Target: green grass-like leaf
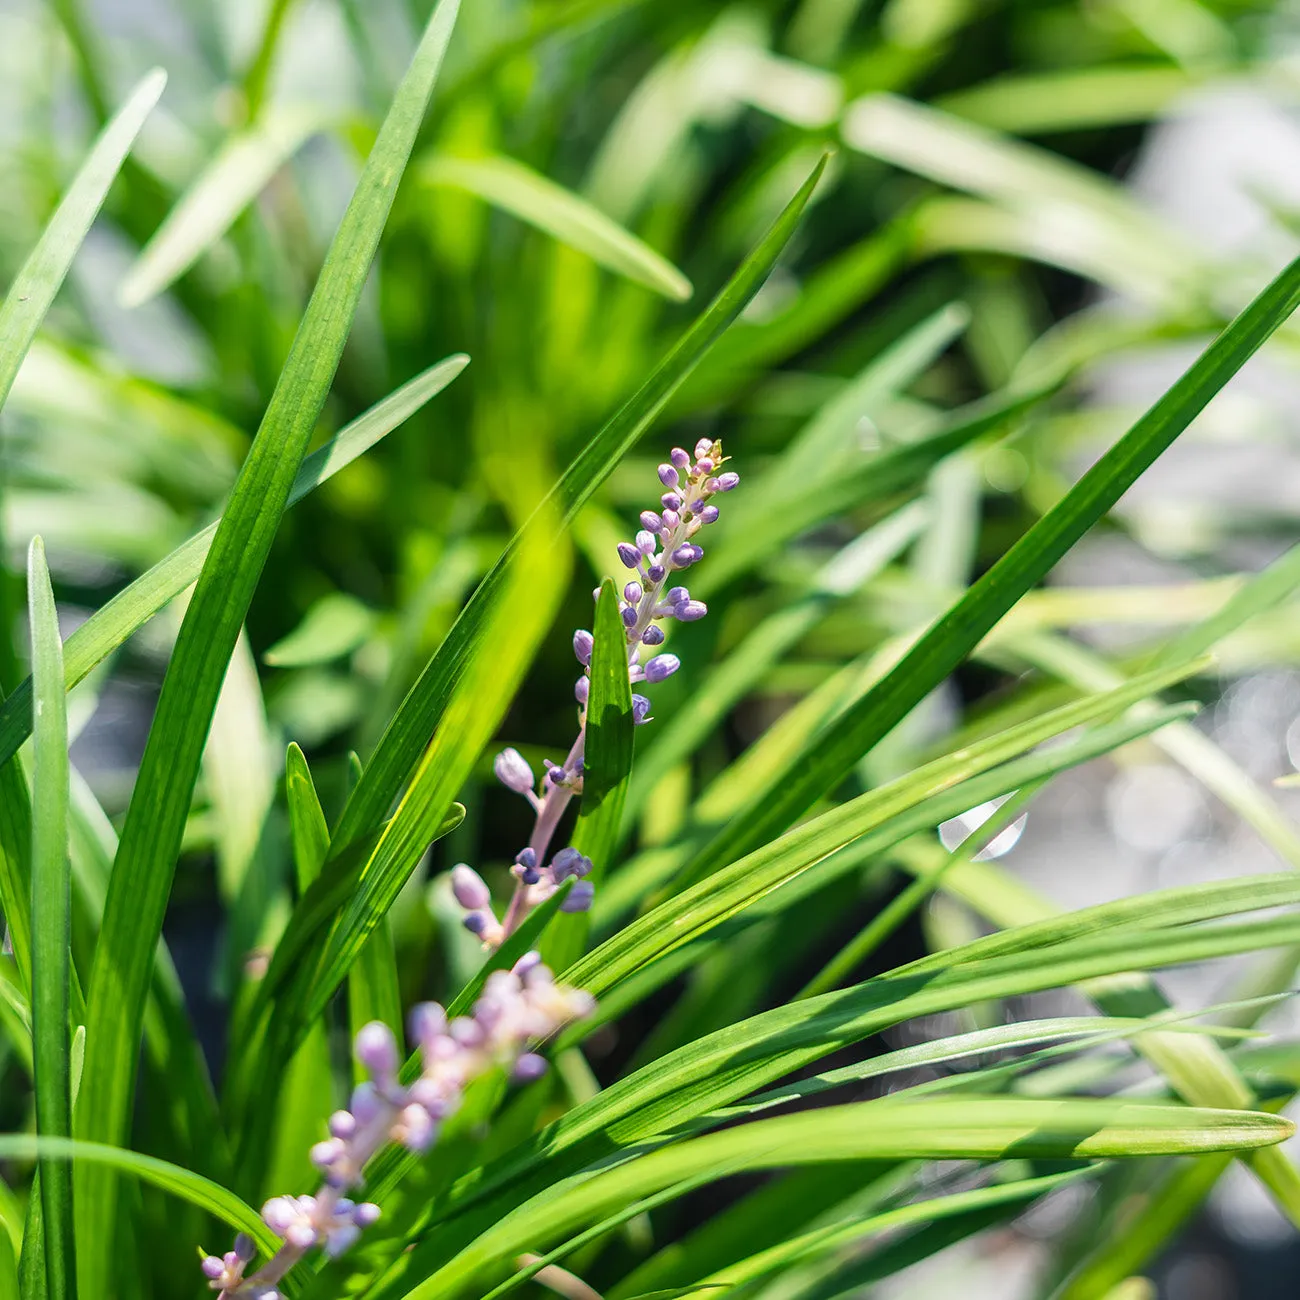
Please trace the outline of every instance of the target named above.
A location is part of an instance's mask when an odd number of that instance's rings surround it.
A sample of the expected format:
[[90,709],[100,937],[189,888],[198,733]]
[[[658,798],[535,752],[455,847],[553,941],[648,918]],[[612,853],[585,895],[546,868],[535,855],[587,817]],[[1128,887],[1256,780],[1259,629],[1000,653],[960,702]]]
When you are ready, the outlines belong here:
[[[196,534],[106,602],[70,634],[65,645],[65,683],[69,690],[177,596],[198,579],[219,525],[213,524]],[[343,428],[333,439],[303,460],[289,493],[287,506],[293,505],[377,444],[456,378],[470,359],[458,354],[432,365]],[[31,680],[24,680],[0,706],[0,763],[7,762],[30,733]]]
[[540,229],[560,241],[592,257],[597,263],[674,301],[684,301],[692,295],[691,283],[677,268],[643,242],[584,199],[515,160],[503,156],[463,157],[435,154],[423,160],[418,173],[430,185],[454,187],[466,191]]
[[[67,1139],[71,1133],[72,1099],[70,1020],[71,881],[68,848],[69,761],[62,657],[56,609],[42,541],[35,537],[28,551],[28,593],[35,695],[35,719],[33,743],[32,916],[33,951],[32,1026],[38,1136]],[[71,1169],[61,1161],[41,1161],[40,1187],[46,1291],[51,1300],[63,1300],[76,1294]]]
[[[432,18],[364,169],[326,260],[289,356],[206,557],[167,672],[137,778],[109,888],[91,982],[86,1062],[77,1126],[78,1135],[116,1145],[125,1134],[149,973],[206,735],[229,659],[317,418],[328,393],[398,183],[429,100],[456,15],[456,0],[442,0]],[[112,1180],[96,1168],[78,1188],[79,1289],[86,1295],[105,1294],[113,1231]]]

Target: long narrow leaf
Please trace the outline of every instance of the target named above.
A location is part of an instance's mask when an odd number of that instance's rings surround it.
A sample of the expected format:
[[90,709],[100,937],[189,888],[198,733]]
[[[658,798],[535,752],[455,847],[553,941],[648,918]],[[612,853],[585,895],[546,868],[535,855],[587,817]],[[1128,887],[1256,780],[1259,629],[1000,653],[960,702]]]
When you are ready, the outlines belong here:
[[[204,563],[167,672],[133,792],[111,881],[92,976],[85,1071],[77,1118],[79,1135],[116,1145],[126,1132],[146,988],[204,743],[224,674],[314,425],[328,393],[398,183],[429,100],[456,15],[456,0],[443,0],[436,9],[359,180],[283,370]],[[113,1235],[112,1179],[96,1168],[78,1188],[79,1282],[85,1295],[104,1295]]]
[[[70,1006],[71,879],[68,852],[69,761],[62,657],[56,608],[42,542],[36,537],[29,546],[28,592],[35,698],[32,852],[33,997],[32,1015],[37,1131],[39,1136],[67,1139],[71,1133],[72,1084],[71,1079]],[[49,1300],[63,1300],[76,1294],[71,1170],[61,1161],[43,1161],[39,1169],[46,1285]]]

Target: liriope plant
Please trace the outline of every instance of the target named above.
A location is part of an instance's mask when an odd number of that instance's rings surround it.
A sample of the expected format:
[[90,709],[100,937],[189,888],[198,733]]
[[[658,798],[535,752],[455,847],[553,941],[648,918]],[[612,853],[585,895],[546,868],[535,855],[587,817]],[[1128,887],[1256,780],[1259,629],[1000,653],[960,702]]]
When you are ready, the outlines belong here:
[[[888,94],[842,103],[844,84],[807,60],[836,63],[848,34],[804,4],[778,50],[744,14],[687,13],[684,36],[609,130],[582,196],[483,146],[474,126],[500,110],[481,89],[502,60],[584,15],[557,6],[486,53],[455,33],[459,5],[440,0],[423,27],[293,330],[283,282],[258,307],[283,333],[252,439],[195,399],[116,381],[44,319],[101,204],[144,244],[121,292],[134,305],[169,288],[202,318],[225,365],[249,340],[220,335],[220,261],[266,253],[239,214],[305,140],[335,125],[268,93],[292,5],[276,4],[238,81],[240,121],[163,220],[108,196],[163,83],[151,73],[112,116],[99,51],[76,5],[62,6],[86,100],[104,128],[0,308],[0,397],[39,413],[41,374],[74,375],[207,456],[201,496],[218,516],[186,538],[148,538],[159,558],[62,638],[42,542],[32,542],[27,571],[30,667],[0,707],[0,1025],[22,1109],[7,1096],[0,1145],[0,1296],[493,1297],[538,1284],[564,1296],[851,1295],[1072,1185],[1091,1184],[1110,1211],[1102,1252],[1065,1240],[1042,1290],[1079,1300],[1124,1287],[1234,1158],[1300,1223],[1300,1179],[1281,1148],[1300,1064],[1294,1044],[1253,1038],[1249,1025],[1290,991],[1300,930],[1300,876],[1280,873],[1174,888],[1061,914],[979,853],[1056,776],[1129,745],[1159,745],[1248,821],[1291,866],[1300,865],[1294,829],[1263,792],[1187,726],[1219,645],[1290,597],[1300,576],[1294,552],[1229,588],[1193,591],[1181,630],[1121,666],[1054,636],[1035,589],[1300,304],[1300,264],[1287,267],[1229,322],[1187,297],[1186,269],[1116,197],[1010,143]],[[1224,326],[1185,373],[1073,485],[1035,483],[1024,531],[969,583],[958,560],[976,458],[1031,444],[1091,343],[1052,339],[976,401],[943,407],[910,391],[971,322],[964,306],[915,313],[841,385],[754,383],[868,298],[894,267],[982,237],[999,249],[1033,243],[1016,222],[1036,200],[1068,202],[1095,237],[1061,264],[1161,288],[1161,308],[1184,329],[1208,316]],[[457,416],[436,429],[437,554],[394,627],[348,601],[319,602],[262,656],[288,686],[264,698],[246,636],[279,572],[291,504],[346,532],[348,467],[445,403]],[[647,302],[689,298],[691,281],[650,243],[681,243],[672,194],[647,211],[698,121],[759,103],[795,132],[741,189],[719,243],[771,221],[699,314],[649,328]],[[483,266],[457,347],[489,357],[422,413],[467,365],[459,351],[376,402],[349,403],[379,342],[365,287],[392,213],[379,273],[388,296],[406,292],[420,204],[448,192],[429,239],[431,276]],[[164,682],[129,800],[112,819],[69,761],[70,689],[96,688],[106,661],[191,586],[168,641]],[[835,181],[805,136],[834,127],[848,150],[978,194],[932,195],[781,301],[807,206]],[[183,869],[204,852],[218,861],[226,1047],[214,1070],[163,931]],[[905,1022],[1074,987],[1097,1011],[961,1028],[882,1054],[870,1042]],[[1264,981],[1193,1011],[1170,1006],[1154,971],[1265,950],[1282,953]],[[989,932],[880,969],[881,944],[937,892],[972,909]],[[1008,672],[1008,693],[937,741],[924,724],[932,694],[972,659]],[[581,675],[546,673],[561,611],[587,608],[581,562],[599,578],[591,627],[572,636]],[[561,241],[541,264],[464,204],[468,195]],[[797,701],[742,749],[723,730],[737,705],[751,696]],[[940,823],[1009,796],[1000,814],[953,851],[934,838]],[[351,653],[369,705],[321,723]],[[734,398],[797,413],[796,419],[724,432]],[[786,658],[809,637],[833,648],[835,620],[853,624],[842,663]],[[605,502],[642,504],[653,472],[663,492],[629,539]],[[679,1205],[713,1182],[732,1194],[704,1223]],[[488,772],[530,807],[519,826],[484,793]],[[919,576],[902,614],[888,581],[911,550]],[[162,456],[158,473],[179,501],[197,463]],[[319,427],[339,424],[331,400],[365,409],[308,456]],[[341,5],[359,48],[375,37],[365,6]],[[651,118],[665,127],[654,149],[627,149],[628,134]],[[282,767],[267,760],[277,725],[300,737]],[[916,879],[887,903],[877,891],[890,866]],[[897,56],[907,14],[896,4],[883,42]],[[491,308],[521,274],[518,318]],[[564,686],[529,710],[535,672]],[[1122,1214],[1132,1187],[1151,1190],[1144,1212]],[[326,743],[349,727],[359,758]],[[395,337],[420,308],[383,317]]]

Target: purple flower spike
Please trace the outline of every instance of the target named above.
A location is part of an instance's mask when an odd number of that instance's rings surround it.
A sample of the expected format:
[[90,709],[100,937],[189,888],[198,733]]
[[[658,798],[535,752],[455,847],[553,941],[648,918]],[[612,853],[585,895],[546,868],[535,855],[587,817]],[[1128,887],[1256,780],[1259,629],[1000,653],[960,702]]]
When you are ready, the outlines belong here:
[[659,515],[653,511],[646,510],[642,512],[639,517],[640,522],[643,528],[654,533],[658,533],[662,522]]
[[509,789],[521,794],[526,794],[532,790],[534,783],[534,775],[528,763],[514,748],[508,747],[499,753],[494,760],[494,771],[498,780]]
[[632,698],[632,706],[634,725],[640,725],[650,720],[649,710],[652,704],[647,697],[633,693]]
[[487,885],[478,874],[466,864],[455,865],[451,874],[452,890],[457,902],[466,910],[475,911],[485,908],[490,904],[491,896]]
[[576,701],[581,705],[585,705],[589,700],[590,681],[588,677],[584,676],[579,678],[575,684],[574,693]]
[[645,678],[648,683],[654,684],[665,680],[680,668],[680,660],[673,654],[661,654],[652,658],[645,666]]
[[658,476],[663,485],[669,488],[675,488],[679,482],[679,474],[677,469],[671,464],[664,463],[658,467]]
[[594,638],[591,632],[581,629],[574,632],[573,645],[575,656],[580,664],[584,666],[589,666],[594,646]]
[[644,593],[641,584],[635,581],[631,581],[624,586],[623,593],[624,599],[630,604],[635,605],[640,601]]
[[708,611],[705,603],[697,600],[688,600],[677,607],[675,611],[677,619],[686,622],[696,621],[706,616]]
[[662,629],[655,625],[651,625],[642,633],[641,640],[643,644],[650,646],[654,646],[662,644],[665,639],[665,635]]
[[649,566],[646,575],[649,581],[656,584],[662,582],[666,576],[667,571],[664,565],[656,563]]
[[699,512],[698,517],[701,523],[705,525],[715,522],[719,517],[720,512],[717,506],[709,505],[702,508]]
[[717,481],[717,491],[728,492],[732,490],[739,484],[740,480],[739,474],[733,471],[728,471],[718,476]]
[[626,627],[630,628],[634,626],[638,619],[638,613],[636,607],[632,605],[623,605],[621,612],[621,617],[623,622]]
[[636,569],[641,561],[641,553],[636,546],[622,541],[617,548],[618,555],[623,564],[630,569]]
[[516,1082],[523,1083],[532,1082],[544,1076],[548,1069],[548,1063],[544,1058],[535,1053],[524,1053],[516,1062],[513,1072],[513,1077]]
[[571,888],[569,893],[560,905],[560,911],[567,913],[581,913],[589,910],[593,900],[595,891],[593,883],[587,880],[580,880]]
[[359,1031],[356,1038],[355,1051],[358,1060],[378,1081],[394,1076],[400,1063],[395,1039],[390,1029],[380,1021],[371,1021]]

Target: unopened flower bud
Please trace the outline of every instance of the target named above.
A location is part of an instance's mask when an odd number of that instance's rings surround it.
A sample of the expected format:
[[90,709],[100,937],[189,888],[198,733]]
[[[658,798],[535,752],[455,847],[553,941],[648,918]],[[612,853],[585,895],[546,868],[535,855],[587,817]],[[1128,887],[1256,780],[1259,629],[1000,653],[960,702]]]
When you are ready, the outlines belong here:
[[661,503],[664,508],[674,510],[680,510],[683,504],[683,500],[681,496],[674,492],[669,492],[661,495]]
[[391,1030],[380,1021],[371,1021],[356,1034],[355,1050],[357,1059],[373,1076],[380,1080],[388,1078],[395,1074],[399,1064],[397,1046]]
[[713,439],[707,437],[703,437],[698,440],[694,450],[696,459],[707,456],[711,454],[714,446]]
[[650,565],[647,571],[647,578],[653,583],[658,583],[663,581],[666,576],[667,571],[665,566],[658,563]]
[[647,530],[653,533],[657,533],[662,525],[660,517],[656,512],[647,510],[642,512],[639,517],[642,527]]
[[649,660],[645,666],[645,678],[648,683],[654,684],[665,680],[679,669],[680,661],[677,656],[670,654],[660,654]]
[[581,913],[589,910],[593,901],[595,889],[594,884],[588,880],[581,880],[572,886],[568,894],[560,904],[560,911],[567,913]]
[[655,646],[663,643],[665,639],[665,635],[662,629],[656,625],[653,624],[646,628],[641,637],[642,643],[648,646]]
[[685,450],[676,446],[670,453],[670,459],[674,466],[683,471],[689,468],[691,458]]
[[583,629],[574,632],[573,641],[573,647],[576,658],[581,665],[586,666],[590,664],[594,646],[594,638],[592,633]]
[[718,476],[716,490],[723,492],[727,492],[733,490],[740,482],[739,474],[733,471],[728,471]]
[[487,907],[491,900],[490,890],[479,874],[466,864],[455,865],[451,873],[451,883],[454,896],[461,907],[471,911],[479,910]]
[[679,482],[679,474],[677,469],[671,464],[664,463],[658,467],[658,476],[663,485],[669,488],[675,488]]
[[644,593],[641,584],[634,580],[626,584],[623,590],[624,599],[630,604],[634,605],[640,601]]
[[649,710],[652,704],[647,697],[634,693],[632,697],[632,708],[634,724],[640,725],[650,720]]
[[581,705],[586,705],[589,699],[590,681],[588,677],[584,676],[577,679],[575,684],[574,693],[576,701]]
[[640,551],[647,556],[653,555],[657,548],[658,542],[654,533],[643,529],[636,534],[636,543]]
[[704,617],[707,613],[707,605],[703,602],[696,600],[689,600],[676,607],[675,612],[677,618],[684,622],[696,621]]
[[517,1059],[512,1073],[516,1082],[525,1083],[534,1081],[542,1077],[547,1072],[548,1064],[544,1058],[535,1053],[525,1053]]
[[701,523],[705,525],[711,524],[718,519],[720,512],[718,507],[713,505],[707,505],[700,509],[698,513],[698,517]]
[[534,775],[528,763],[516,749],[508,747],[498,754],[494,760],[494,771],[498,780],[509,789],[521,794],[526,794],[532,790],[534,783]]
[[[621,542],[617,548],[618,555],[623,564],[630,569],[636,569],[641,561],[641,553],[637,547],[629,543]],[[599,589],[594,594],[599,595]]]

